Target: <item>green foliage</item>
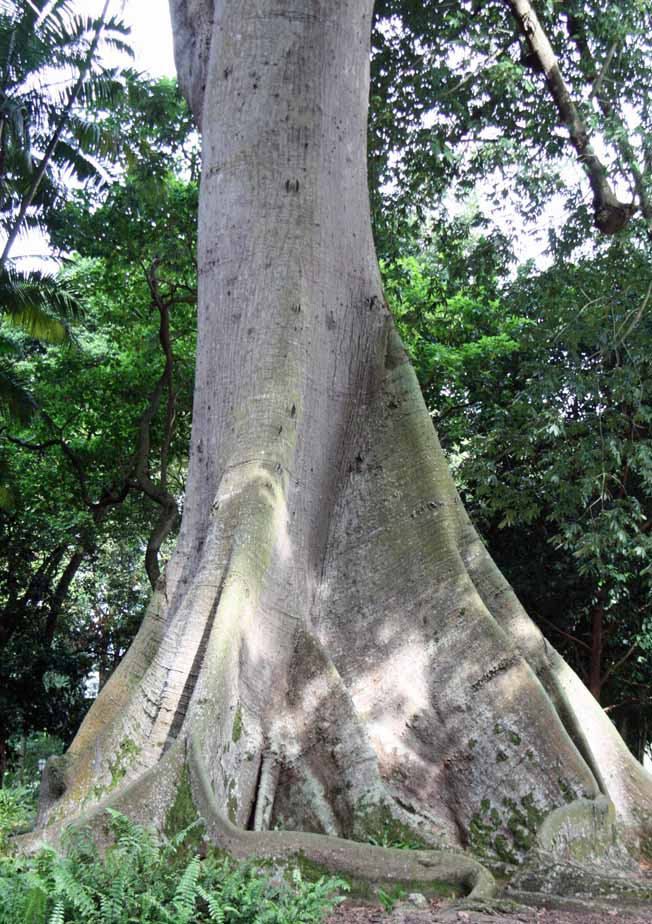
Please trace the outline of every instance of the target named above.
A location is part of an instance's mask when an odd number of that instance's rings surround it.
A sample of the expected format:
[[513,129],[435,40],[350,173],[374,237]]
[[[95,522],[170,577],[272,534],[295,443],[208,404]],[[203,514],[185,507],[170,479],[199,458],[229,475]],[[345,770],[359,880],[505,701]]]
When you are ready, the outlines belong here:
[[[0,267],[0,414],[10,421],[25,425],[36,410],[36,404],[25,383],[16,372],[15,365],[20,352],[20,339],[10,335],[15,331],[21,331],[30,338],[46,343],[56,344],[71,343],[72,339],[70,321],[79,315],[81,307],[73,289],[65,277],[54,277],[39,271],[19,272],[10,267]],[[0,485],[0,509],[13,506],[14,499],[9,485]]]
[[[19,219],[21,203],[31,196],[34,207],[26,217],[28,225],[47,223],[47,215],[58,206],[66,187],[63,177],[73,175],[81,182],[103,182],[97,163],[116,151],[116,137],[89,108],[111,108],[123,93],[123,85],[116,71],[103,67],[100,58],[102,48],[110,45],[130,54],[124,39],[128,29],[113,17],[103,24],[100,46],[89,62],[89,51],[98,23],[93,17],[78,14],[71,0],[38,1],[27,3],[5,0],[0,7],[0,58],[2,62],[0,122],[0,224],[8,234]],[[41,159],[58,133],[58,142],[51,148],[45,174],[40,182],[38,176]]]
[[396,887],[389,892],[383,889],[379,889],[377,893],[378,898],[385,912],[390,913],[392,912],[397,902],[398,902],[405,897],[407,893],[405,889],[400,887]]
[[253,863],[237,865],[227,861],[193,855],[190,859],[180,850],[186,831],[162,845],[151,832],[113,811],[109,813],[108,832],[112,842],[101,857],[89,833],[68,832],[63,856],[48,848],[32,859],[0,859],[0,924],[54,924],[192,924],[319,924],[337,901],[336,892],[344,886],[338,879],[323,879],[313,883],[305,882],[297,869],[288,878],[272,878]]
[[0,857],[8,849],[10,837],[22,831],[29,830],[33,822],[35,807],[35,797],[34,788],[29,786],[22,786],[10,787],[6,786],[0,789]]
[[652,642],[648,606],[651,592],[652,522],[652,391],[649,246],[635,231],[591,255],[558,258],[546,271],[525,264],[510,280],[508,254],[479,228],[456,221],[441,230],[416,253],[384,264],[386,290],[465,502],[497,560],[527,608],[587,682],[593,617],[599,606],[603,621],[602,658],[603,698],[639,756],[652,731],[647,718],[652,710],[648,683]]
[[[36,798],[40,782],[41,770],[42,765],[50,756],[63,754],[64,745],[61,739],[45,731],[37,731],[25,737],[17,736],[9,741],[9,747],[14,756],[5,774],[3,785],[10,789],[14,788],[23,789]],[[50,691],[54,693],[49,681],[53,679],[46,675],[45,681]],[[68,681],[67,677],[59,676],[57,681]]]
[[[508,5],[502,0],[464,0],[455,4],[418,0],[376,0],[373,39],[371,106],[369,126],[370,180],[374,223],[382,256],[402,254],[413,218],[423,221],[433,209],[443,222],[452,208],[472,194],[480,198],[484,213],[504,229],[511,219],[515,237],[524,221],[539,233],[551,221],[550,202],[562,200],[567,207],[554,242],[556,247],[573,247],[592,236],[588,189],[579,171],[569,182],[568,159],[572,154],[565,130],[560,127],[558,112]],[[619,195],[627,201],[650,190],[649,142],[652,126],[649,68],[652,13],[648,4],[570,0],[563,3],[535,3],[536,11],[558,56],[568,88],[599,149],[612,182],[620,184]],[[514,230],[513,219],[522,216]]]
[[[168,492],[181,499],[183,494],[191,411],[195,340],[196,138],[185,106],[171,81],[141,84],[129,81],[129,102],[115,108],[110,118],[124,130],[123,178],[106,190],[79,189],[50,225],[55,245],[84,254],[72,258],[66,269],[66,282],[86,307],[76,324],[74,348],[62,350],[40,344],[12,330],[8,361],[17,400],[27,398],[26,411],[0,428],[0,465],[9,489],[4,512],[0,512],[0,644],[5,644],[0,672],[0,738],[12,738],[17,730],[47,728],[69,741],[95,689],[107,680],[139,626],[150,590],[143,569],[144,548],[161,509],[139,491],[134,476],[141,419],[165,364],[159,336],[160,318],[151,288],[153,272],[159,295],[169,307],[170,340],[173,357],[173,431],[166,442],[165,403],[152,421],[149,434],[148,476],[159,483],[164,469]],[[69,679],[67,686],[46,690],[43,677],[54,672]],[[149,117],[160,120],[150,131]],[[160,552],[168,554],[171,538]]]

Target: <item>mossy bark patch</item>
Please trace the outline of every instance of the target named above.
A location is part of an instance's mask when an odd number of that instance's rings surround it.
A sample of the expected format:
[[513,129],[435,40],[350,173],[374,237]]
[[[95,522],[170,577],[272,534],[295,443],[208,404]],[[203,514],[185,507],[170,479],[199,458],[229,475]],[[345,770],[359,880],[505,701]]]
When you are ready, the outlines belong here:
[[206,831],[204,823],[199,814],[193,800],[188,769],[185,765],[181,772],[174,801],[167,812],[164,825],[164,834],[170,839],[177,838],[185,833],[183,840],[183,846],[191,850],[198,851],[205,839]]
[[530,849],[535,845],[537,833],[545,817],[545,812],[538,807],[532,794],[527,794],[518,801],[508,798],[503,799],[500,808],[494,805],[487,799],[483,799],[478,810],[472,817],[469,826],[470,846],[473,852],[484,859],[515,865],[521,862]]
[[235,713],[232,729],[231,737],[234,744],[237,744],[242,736],[243,730],[242,710],[240,704],[238,704]]

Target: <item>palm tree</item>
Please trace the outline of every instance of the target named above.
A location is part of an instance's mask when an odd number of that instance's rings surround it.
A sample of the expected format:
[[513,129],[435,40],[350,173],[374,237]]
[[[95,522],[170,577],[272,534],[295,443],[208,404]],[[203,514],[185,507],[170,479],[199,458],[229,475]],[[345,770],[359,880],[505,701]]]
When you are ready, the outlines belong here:
[[[61,193],[63,182],[70,175],[81,183],[103,179],[97,159],[109,157],[116,147],[113,136],[90,111],[111,107],[124,89],[114,70],[104,68],[97,59],[101,45],[110,45],[131,55],[131,49],[123,42],[128,30],[120,20],[108,17],[110,0],[106,0],[100,17],[96,18],[78,14],[71,0],[0,0],[0,226],[7,238],[0,257],[0,325],[0,378],[0,415],[25,425],[37,407],[28,387],[15,371],[15,359],[21,348],[6,328],[17,328],[36,340],[58,344],[71,340],[69,322],[80,307],[66,282],[38,271],[20,272],[10,262],[10,253],[17,237],[27,227],[42,224]],[[12,495],[0,458],[0,508],[12,505]]]
[[0,263],[5,265],[17,236],[28,224],[38,222],[54,203],[60,190],[61,178],[70,175],[83,182],[102,179],[96,159],[106,157],[115,147],[115,140],[98,119],[89,117],[89,108],[110,108],[124,88],[115,70],[103,67],[97,58],[101,45],[111,45],[132,54],[123,39],[129,30],[120,20],[108,17],[110,0],[106,0],[100,17],[95,18],[77,14],[70,0],[0,0],[0,224],[7,236]]

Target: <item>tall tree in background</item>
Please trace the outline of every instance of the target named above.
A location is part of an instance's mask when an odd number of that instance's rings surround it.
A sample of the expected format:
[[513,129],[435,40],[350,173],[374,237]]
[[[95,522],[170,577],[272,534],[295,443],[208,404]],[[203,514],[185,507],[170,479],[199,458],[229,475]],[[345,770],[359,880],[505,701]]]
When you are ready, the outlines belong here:
[[[371,233],[365,162],[372,0],[222,0],[172,0],[179,76],[204,137],[199,227],[199,339],[189,477],[180,539],[135,642],[93,707],[64,759],[51,761],[44,780],[40,837],[51,837],[84,806],[112,804],[163,826],[188,779],[193,803],[213,840],[234,854],[280,855],[296,852],[364,876],[472,881],[488,892],[492,885],[472,861],[418,853],[411,858],[339,839],[366,836],[389,823],[409,828],[427,844],[480,847],[479,833],[508,861],[526,851],[538,821],[570,799],[609,800],[633,845],[649,828],[652,817],[652,784],[588,691],[533,625],[485,550],[459,501],[414,375],[385,304]],[[278,823],[327,835],[266,832]]]

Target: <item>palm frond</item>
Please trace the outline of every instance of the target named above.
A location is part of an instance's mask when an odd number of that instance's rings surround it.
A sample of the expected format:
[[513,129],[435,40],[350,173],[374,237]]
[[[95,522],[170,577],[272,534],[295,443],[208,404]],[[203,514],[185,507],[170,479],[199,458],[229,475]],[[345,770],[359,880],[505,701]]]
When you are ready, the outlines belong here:
[[71,340],[69,322],[80,314],[81,305],[67,282],[39,271],[20,273],[13,269],[0,269],[0,312],[12,326],[19,328],[33,338],[55,344],[60,344]]

